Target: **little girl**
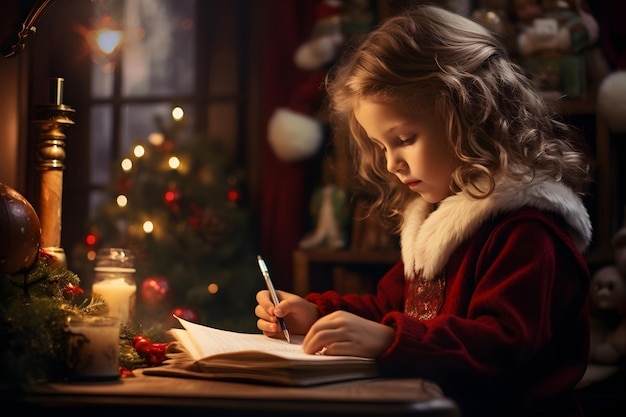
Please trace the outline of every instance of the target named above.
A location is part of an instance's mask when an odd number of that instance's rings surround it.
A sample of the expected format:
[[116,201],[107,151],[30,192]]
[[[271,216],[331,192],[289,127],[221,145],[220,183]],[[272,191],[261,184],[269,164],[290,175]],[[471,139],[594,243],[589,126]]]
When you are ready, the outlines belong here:
[[304,335],[304,352],[373,357],[384,375],[421,377],[437,382],[460,406],[464,416],[581,416],[573,389],[585,371],[589,347],[588,307],[586,301],[590,278],[582,253],[591,241],[591,224],[580,196],[589,178],[587,156],[574,147],[569,128],[555,120],[520,68],[510,61],[504,48],[486,29],[464,17],[433,6],[424,6],[384,21],[333,73],[328,89],[334,122],[349,129],[352,155],[361,177],[377,195],[370,209],[393,223],[400,236],[402,260],[380,279],[375,295],[341,295],[332,291],[301,296],[279,291],[280,302],[275,308],[266,290],[257,293],[257,327],[268,336],[283,337],[276,317],[283,317],[290,332]]

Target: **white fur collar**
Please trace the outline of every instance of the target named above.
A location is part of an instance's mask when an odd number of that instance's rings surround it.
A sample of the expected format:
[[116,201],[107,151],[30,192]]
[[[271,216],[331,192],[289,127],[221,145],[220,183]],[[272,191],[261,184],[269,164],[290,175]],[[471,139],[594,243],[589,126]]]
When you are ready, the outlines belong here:
[[463,241],[473,235],[483,223],[501,213],[506,213],[528,206],[555,213],[563,217],[570,227],[569,233],[580,252],[586,250],[591,240],[592,228],[588,213],[579,196],[566,186],[551,180],[540,180],[536,178],[531,182],[515,182],[499,181],[493,193],[485,199],[473,199],[462,192],[442,200],[437,210],[433,211],[433,206],[419,197],[408,205],[404,215],[405,220],[400,239],[402,256],[405,267],[405,276],[410,279],[414,277],[417,271],[422,271],[423,279],[431,279],[442,271],[450,255]]

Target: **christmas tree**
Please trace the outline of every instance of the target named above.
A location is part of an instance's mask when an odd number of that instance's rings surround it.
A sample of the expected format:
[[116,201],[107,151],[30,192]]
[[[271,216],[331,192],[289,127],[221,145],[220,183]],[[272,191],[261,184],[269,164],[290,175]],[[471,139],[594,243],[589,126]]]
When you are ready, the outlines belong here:
[[130,250],[135,256],[137,291],[135,323],[143,328],[173,323],[172,314],[208,325],[236,331],[256,331],[256,320],[254,316],[255,293],[264,286],[256,261],[256,243],[250,210],[244,203],[244,172],[231,161],[223,150],[220,141],[204,137],[182,138],[183,126],[176,119],[170,127],[157,118],[156,124],[159,132],[151,135],[150,140],[135,146],[132,153],[115,166],[105,202],[98,207],[88,229],[84,243],[73,251],[73,262],[83,278],[93,274],[95,250],[105,247],[120,247]]

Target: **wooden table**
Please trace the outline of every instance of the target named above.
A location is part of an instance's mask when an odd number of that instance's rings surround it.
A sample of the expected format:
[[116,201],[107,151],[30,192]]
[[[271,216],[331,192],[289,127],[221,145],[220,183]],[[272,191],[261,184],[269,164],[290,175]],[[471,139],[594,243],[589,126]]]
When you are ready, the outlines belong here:
[[390,416],[457,417],[462,415],[453,400],[444,396],[436,384],[420,379],[374,379],[337,383],[304,388],[284,387],[209,380],[143,375],[141,370],[135,370],[135,377],[124,378],[114,382],[84,383],[52,383],[29,386],[15,392],[2,390],[3,416],[70,415],[119,417],[123,416],[148,417],[165,415],[182,417],[200,415],[205,416],[298,416]]

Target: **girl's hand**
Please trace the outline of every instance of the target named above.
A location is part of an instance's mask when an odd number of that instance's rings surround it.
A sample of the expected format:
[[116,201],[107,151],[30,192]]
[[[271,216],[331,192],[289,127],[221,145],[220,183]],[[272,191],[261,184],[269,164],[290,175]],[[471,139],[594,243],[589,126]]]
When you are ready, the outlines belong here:
[[283,332],[277,320],[277,316],[283,318],[290,334],[296,334],[303,335],[307,333],[313,323],[321,316],[318,307],[314,304],[307,301],[298,295],[283,291],[277,290],[278,298],[282,301],[276,306],[274,306],[268,290],[262,290],[257,293],[256,298],[258,304],[255,309],[255,314],[258,318],[257,323],[257,328],[263,332],[266,336],[277,338],[284,338]]
[[344,311],[336,311],[319,319],[312,325],[303,342],[303,348],[306,353],[313,354],[319,352],[330,355],[357,356],[375,358],[387,350],[394,340],[394,330],[390,327]]

